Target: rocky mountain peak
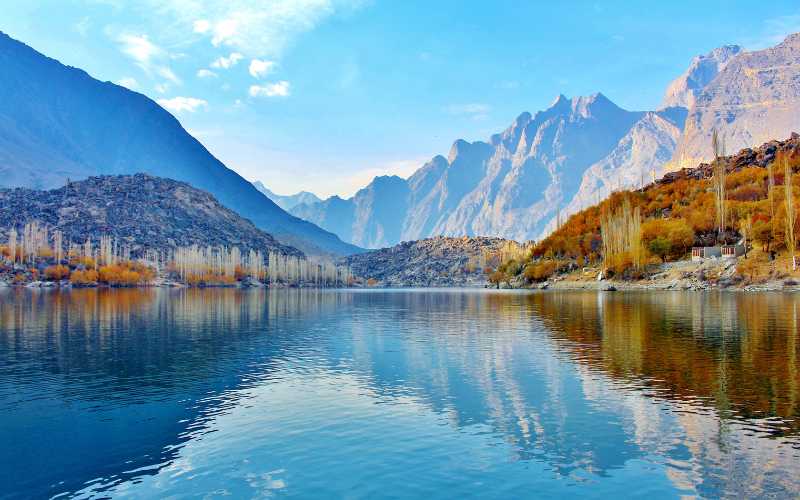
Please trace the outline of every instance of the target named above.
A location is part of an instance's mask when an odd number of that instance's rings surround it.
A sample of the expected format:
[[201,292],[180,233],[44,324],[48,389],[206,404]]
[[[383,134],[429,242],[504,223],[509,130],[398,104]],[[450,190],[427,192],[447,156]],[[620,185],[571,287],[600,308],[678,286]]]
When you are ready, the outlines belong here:
[[563,94],[559,94],[552,102],[549,107],[550,108],[555,108],[570,103],[570,99],[569,99]]
[[725,135],[727,149],[735,150],[753,146],[800,129],[800,116],[797,112],[800,106],[800,34],[789,35],[780,45],[760,50],[742,51],[727,61],[712,80],[696,93],[696,101],[687,118],[683,136],[673,159],[675,167],[687,167],[710,159],[712,154],[710,145],[712,132],[716,130]]
[[620,109],[616,105],[600,92],[599,92],[586,96],[581,96],[575,97],[570,101],[572,113],[580,116],[586,118],[593,116],[610,109]]
[[733,58],[743,52],[742,46],[734,45],[727,45],[713,49],[708,54],[695,56],[686,71],[670,83],[666,91],[661,108],[676,107],[693,108],[697,97],[702,91],[727,65]]
[[465,140],[461,139],[457,139],[452,145],[447,159],[448,163],[452,164],[458,156],[464,153],[469,147],[470,143]]
[[793,47],[800,48],[800,32],[794,33],[787,36],[784,41],[779,44],[778,47]]

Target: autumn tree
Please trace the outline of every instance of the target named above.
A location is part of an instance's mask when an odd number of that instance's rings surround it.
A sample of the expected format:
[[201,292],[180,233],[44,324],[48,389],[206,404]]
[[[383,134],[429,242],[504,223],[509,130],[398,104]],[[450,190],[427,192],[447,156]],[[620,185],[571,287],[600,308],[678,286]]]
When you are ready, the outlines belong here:
[[794,200],[792,178],[792,169],[789,164],[788,160],[784,157],[784,174],[785,196],[786,224],[785,223],[786,233],[786,238],[785,243],[789,251],[792,264],[793,272],[797,268],[795,256],[795,251],[796,243],[794,231],[795,219]]
[[712,181],[716,207],[718,239],[722,240],[725,229],[726,170],[726,166],[723,158],[725,154],[724,139],[719,136],[717,130],[712,130],[712,147],[714,155],[713,168],[713,177]]

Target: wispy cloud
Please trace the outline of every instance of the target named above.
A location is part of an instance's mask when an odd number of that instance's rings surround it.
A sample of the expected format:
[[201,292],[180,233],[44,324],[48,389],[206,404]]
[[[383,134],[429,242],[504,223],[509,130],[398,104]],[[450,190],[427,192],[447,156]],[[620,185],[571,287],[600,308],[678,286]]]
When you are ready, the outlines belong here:
[[155,20],[180,26],[208,40],[212,45],[231,47],[252,57],[279,58],[298,35],[312,30],[326,19],[336,14],[353,12],[369,2],[369,0],[237,0],[215,1],[191,0],[149,0],[147,4]]
[[187,112],[192,113],[201,108],[207,107],[207,101],[198,98],[178,96],[170,99],[158,99],[157,103],[166,109],[174,113],[178,113]]
[[464,104],[455,104],[444,107],[444,111],[450,114],[455,115],[468,116],[474,120],[482,120],[487,119],[492,108],[490,105],[482,103],[466,103]]
[[197,71],[196,76],[199,78],[216,78],[218,75],[214,72],[210,70],[204,68]]
[[286,97],[290,95],[290,83],[284,80],[273,83],[268,83],[264,85],[252,85],[249,89],[249,95],[252,97]]
[[469,114],[485,114],[491,111],[491,105],[480,103],[467,103],[465,104],[455,104],[447,106],[443,109],[448,113],[456,115]]
[[221,69],[228,69],[236,65],[241,60],[245,57],[242,54],[237,52],[233,52],[227,57],[221,57],[217,59],[211,63],[211,67]]
[[[117,41],[123,54],[127,56],[149,76],[152,78],[159,78],[163,79],[170,84],[180,85],[181,81],[167,63],[170,58],[168,53],[149,39],[147,35],[124,33],[117,37]],[[160,83],[161,87],[168,88],[167,83]]]
[[255,78],[261,78],[273,71],[276,65],[274,62],[270,61],[257,59],[252,59],[249,66],[249,74]]
[[90,25],[90,21],[89,17],[85,16],[77,22],[73,24],[72,29],[82,37],[86,37],[88,33]]

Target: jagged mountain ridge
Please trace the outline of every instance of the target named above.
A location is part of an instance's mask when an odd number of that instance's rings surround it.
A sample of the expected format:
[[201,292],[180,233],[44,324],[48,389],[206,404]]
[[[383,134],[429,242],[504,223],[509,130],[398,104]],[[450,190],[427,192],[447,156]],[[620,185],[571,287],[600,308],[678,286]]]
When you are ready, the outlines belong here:
[[0,186],[45,189],[63,186],[67,179],[75,180],[103,174],[132,174],[140,172],[177,179],[212,193],[224,205],[253,221],[255,225],[282,240],[311,252],[327,252],[342,255],[361,250],[340,240],[335,235],[287,213],[262,194],[250,183],[220,162],[199,142],[184,130],[176,118],[146,96],[109,82],[100,82],[81,70],[65,66],[0,32],[0,61],[4,70],[0,74]]
[[[340,235],[343,239],[365,247],[385,246],[401,241],[439,235],[490,235],[519,240],[537,239],[554,229],[558,215],[562,219],[618,189],[636,187],[688,163],[693,165],[711,158],[710,135],[713,127],[728,137],[729,149],[751,146],[774,137],[782,137],[800,127],[800,34],[794,34],[776,47],[750,53],[735,45],[724,46],[693,59],[685,72],[668,85],[661,110],[646,112],[625,112],[600,94],[570,99],[560,95],[549,108],[534,115],[522,113],[508,129],[484,142],[455,141],[447,158],[436,156],[393,191],[382,190],[392,210],[378,210],[382,201],[371,194],[381,189],[375,182],[348,200],[337,198],[295,207],[292,212]],[[381,218],[377,212],[392,214]]]
[[0,189],[0,238],[6,242],[7,231],[14,227],[19,230],[28,222],[38,221],[50,229],[62,231],[65,241],[81,244],[90,238],[96,245],[99,237],[107,235],[128,246],[134,256],[142,256],[145,250],[165,251],[180,246],[235,246],[245,252],[251,249],[266,253],[272,251],[288,255],[303,256],[299,250],[282,244],[233,211],[220,204],[214,196],[182,182],[143,174],[92,177],[50,190],[35,190],[24,188]]
[[[624,111],[599,92],[591,96],[569,99],[561,94],[549,108],[534,115],[523,113],[506,130],[483,141],[470,142],[459,140],[454,143],[447,158],[438,155],[405,181],[397,177],[380,177],[347,200],[333,198],[317,204],[296,206],[291,212],[338,234],[357,245],[369,247],[386,246],[402,240],[416,240],[432,235],[454,236],[491,234],[517,240],[528,240],[543,230],[547,221],[555,215],[559,205],[572,198],[580,186],[580,176],[591,165],[607,156],[644,113]],[[336,207],[338,216],[334,218],[327,214],[329,207]]]

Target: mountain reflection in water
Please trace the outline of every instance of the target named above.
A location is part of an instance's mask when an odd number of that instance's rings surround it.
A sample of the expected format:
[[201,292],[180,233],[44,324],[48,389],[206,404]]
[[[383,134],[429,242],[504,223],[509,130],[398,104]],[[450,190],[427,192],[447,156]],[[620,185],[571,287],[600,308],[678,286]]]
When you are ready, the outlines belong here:
[[0,470],[0,497],[39,497],[63,493],[81,496],[193,496],[209,493],[236,495],[430,497],[591,494],[596,496],[635,492],[645,495],[759,496],[800,494],[800,376],[798,372],[798,297],[782,294],[640,293],[519,293],[478,291],[144,290],[0,291]]

